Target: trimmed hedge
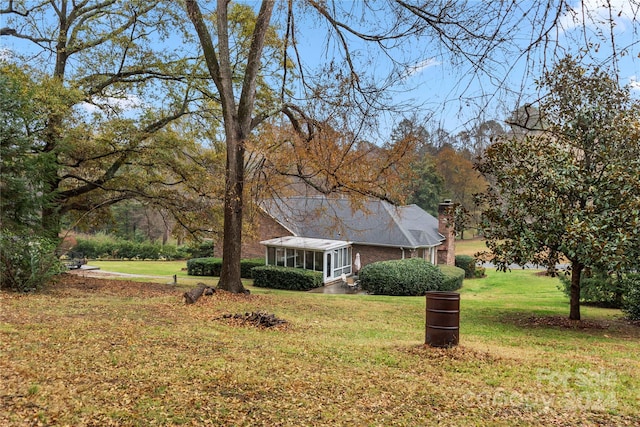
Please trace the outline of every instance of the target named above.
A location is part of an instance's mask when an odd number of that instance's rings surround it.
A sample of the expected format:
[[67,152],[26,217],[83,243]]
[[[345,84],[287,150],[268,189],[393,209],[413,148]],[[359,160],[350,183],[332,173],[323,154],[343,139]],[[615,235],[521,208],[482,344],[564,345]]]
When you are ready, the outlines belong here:
[[444,279],[441,288],[437,290],[444,291],[454,291],[460,289],[463,285],[463,281],[466,276],[466,271],[463,269],[458,267],[445,265],[439,265],[438,267],[444,275]]
[[259,287],[277,289],[306,291],[323,286],[322,277],[322,273],[315,271],[289,267],[269,266],[263,265],[252,269],[252,273],[254,281],[253,285]]
[[162,245],[157,243],[147,242],[137,242],[126,240],[113,238],[109,236],[99,235],[88,239],[78,238],[77,243],[71,250],[75,252],[83,254],[84,257],[91,259],[151,259],[155,260],[162,259],[185,259],[189,257],[189,250],[185,247],[178,247],[174,245]]
[[443,290],[442,288],[445,276],[438,267],[423,259],[414,258],[410,259],[385,261],[368,264],[359,273],[360,284],[363,290],[373,294],[401,296],[414,296],[423,295],[428,291]]
[[[219,277],[221,272],[222,264],[222,259],[220,258],[206,257],[208,258],[194,258],[187,261],[187,274],[193,276],[204,276]],[[241,260],[240,269],[241,277],[244,278],[249,279],[253,278],[252,273],[253,268],[265,265],[265,260],[261,258],[254,258],[252,259],[245,259]]]
[[261,258],[253,258],[249,259],[245,259],[241,260],[241,266],[240,264],[241,273],[241,277],[244,278],[250,279],[254,278],[253,273],[253,268],[261,267],[265,266],[265,259]]
[[474,257],[467,255],[456,255],[455,258],[455,266],[460,268],[464,270],[465,274],[465,278],[475,278],[475,270],[476,260]]
[[222,264],[222,258],[216,258],[208,257],[206,258],[195,258],[187,260],[187,274],[191,276],[206,276],[219,277],[220,275]]

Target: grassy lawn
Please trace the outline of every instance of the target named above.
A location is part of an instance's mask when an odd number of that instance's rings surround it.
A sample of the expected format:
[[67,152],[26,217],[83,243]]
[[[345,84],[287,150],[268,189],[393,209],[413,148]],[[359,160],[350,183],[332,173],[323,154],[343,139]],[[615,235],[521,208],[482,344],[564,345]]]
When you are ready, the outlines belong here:
[[172,261],[121,261],[117,260],[113,261],[105,261],[91,260],[88,264],[99,268],[104,271],[155,276],[165,276],[169,277],[175,275],[179,277],[188,277],[186,269],[186,260]]
[[[584,307],[582,323],[567,322],[568,305],[555,280],[528,270],[499,273],[489,269],[487,278],[467,280],[461,292],[461,345],[450,349],[425,348],[425,298],[316,294],[251,288],[252,295],[240,296],[219,292],[187,307],[180,296],[191,284],[166,285],[123,281],[99,281],[75,276],[43,293],[30,295],[0,294],[0,426],[53,425],[112,425],[135,426],[160,425],[225,425],[252,426],[355,425],[359,426],[416,425],[546,425],[635,425],[640,417],[640,328],[620,320],[620,311]],[[267,311],[288,322],[286,326],[262,330],[221,316],[252,311]]]
[[455,251],[456,255],[468,255],[472,256],[477,253],[487,250],[487,248],[484,242],[484,239],[478,238],[473,238],[475,239],[456,240],[455,247]]

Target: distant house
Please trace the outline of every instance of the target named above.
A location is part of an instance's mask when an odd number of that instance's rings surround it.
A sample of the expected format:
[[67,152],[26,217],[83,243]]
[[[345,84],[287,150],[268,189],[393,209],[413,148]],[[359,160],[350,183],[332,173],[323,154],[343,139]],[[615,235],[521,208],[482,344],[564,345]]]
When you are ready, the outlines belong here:
[[[263,202],[257,241],[243,246],[243,256],[266,255],[266,264],[305,268],[323,272],[324,282],[329,283],[338,279],[344,274],[348,276],[357,273],[356,254],[361,266],[377,261],[420,257],[435,264],[455,264],[454,235],[452,216],[452,204],[449,200],[439,206],[439,218],[434,217],[416,205],[398,206],[379,200],[367,200],[354,207],[351,201],[345,198],[329,198],[322,196],[270,199]],[[256,243],[262,244],[262,254],[256,247]]]

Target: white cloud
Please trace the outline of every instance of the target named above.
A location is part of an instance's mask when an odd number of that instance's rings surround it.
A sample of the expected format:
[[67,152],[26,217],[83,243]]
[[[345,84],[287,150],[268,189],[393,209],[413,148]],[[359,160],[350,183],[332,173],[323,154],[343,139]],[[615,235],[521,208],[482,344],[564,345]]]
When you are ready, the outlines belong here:
[[406,77],[410,77],[420,73],[427,69],[441,64],[442,63],[433,58],[428,59],[424,60],[411,67],[408,67]]
[[560,28],[564,31],[568,31],[585,26],[594,28],[604,27],[608,28],[610,25],[609,20],[613,19],[617,31],[625,31],[627,23],[631,23],[637,15],[637,10],[634,10],[632,3],[628,0],[611,0],[606,3],[601,0],[583,0],[576,3],[560,20]]
[[632,91],[639,91],[640,93],[640,81],[638,80],[637,80],[636,76],[633,76],[629,78],[629,86]]

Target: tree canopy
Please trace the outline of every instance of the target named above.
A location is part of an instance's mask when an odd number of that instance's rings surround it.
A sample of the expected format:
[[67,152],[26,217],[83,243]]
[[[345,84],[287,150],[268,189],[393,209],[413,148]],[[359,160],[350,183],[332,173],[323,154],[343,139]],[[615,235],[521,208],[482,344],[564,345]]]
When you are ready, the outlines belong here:
[[543,95],[538,106],[541,125],[535,131],[500,139],[489,147],[477,167],[492,185],[480,198],[486,207],[483,216],[490,260],[501,270],[507,270],[511,264],[524,265],[528,263],[543,265],[553,272],[561,259],[567,259],[571,265],[571,319],[580,319],[580,276],[585,267],[597,267],[606,271],[638,268],[638,255],[640,251],[640,116],[640,104],[631,98],[628,88],[621,88],[614,77],[596,67],[590,69],[580,66],[573,58],[565,58],[539,80]]

